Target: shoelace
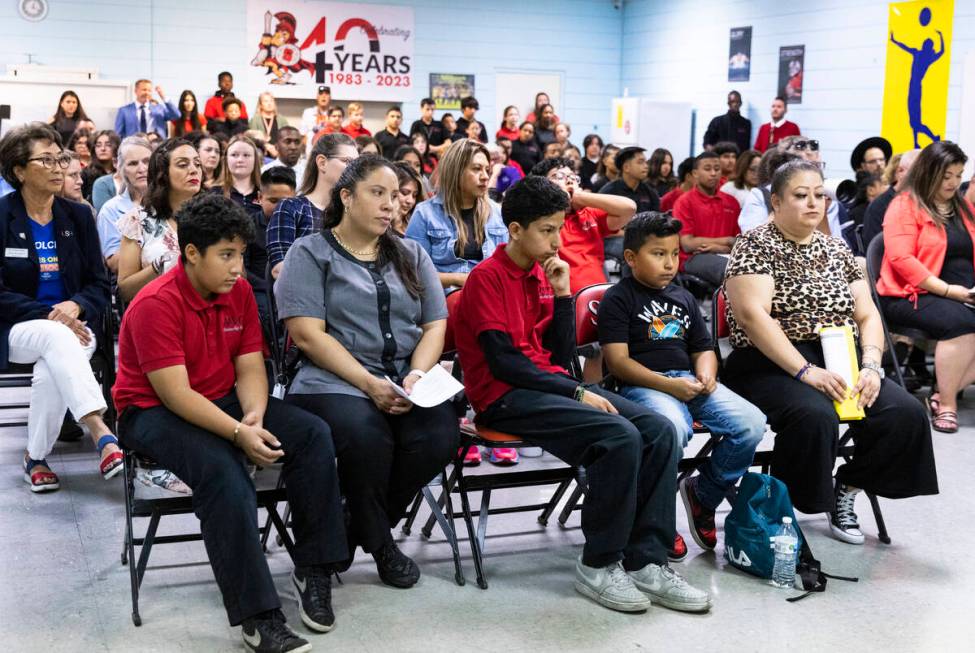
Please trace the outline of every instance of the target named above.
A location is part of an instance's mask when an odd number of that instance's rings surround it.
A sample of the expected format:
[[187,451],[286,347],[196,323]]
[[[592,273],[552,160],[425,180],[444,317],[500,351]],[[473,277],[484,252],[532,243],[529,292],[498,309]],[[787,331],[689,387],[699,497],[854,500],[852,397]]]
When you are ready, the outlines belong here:
[[628,585],[632,585],[632,581],[627,574],[620,563],[616,563],[610,567],[609,572],[610,579],[615,586]]
[[677,572],[667,565],[662,565],[661,570],[664,577],[665,578],[673,581],[674,585],[680,589],[685,589],[689,586],[686,580]]
[[388,544],[382,550],[380,557],[381,563],[392,570],[398,573],[403,573],[409,569],[411,561],[393,544]]
[[836,515],[837,521],[841,527],[859,527],[857,517],[854,511],[854,504],[856,496],[858,492],[852,492],[846,489],[840,489],[837,497],[836,506]]
[[271,639],[279,643],[284,643],[298,637],[288,627],[282,615],[276,614],[265,622],[265,633]]

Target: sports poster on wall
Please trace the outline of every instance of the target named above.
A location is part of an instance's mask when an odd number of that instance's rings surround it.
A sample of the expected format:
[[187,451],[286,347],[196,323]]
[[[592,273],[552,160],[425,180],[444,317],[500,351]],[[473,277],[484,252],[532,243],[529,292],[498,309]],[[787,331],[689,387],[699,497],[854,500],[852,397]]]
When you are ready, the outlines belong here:
[[729,42],[728,81],[749,81],[750,75],[752,26],[731,28]]
[[784,98],[788,104],[801,104],[803,91],[804,51],[805,45],[780,46],[779,57],[778,90],[778,95]]
[[899,2],[889,4],[889,11],[882,124],[881,133],[891,144],[895,152],[921,148],[945,136],[954,8],[953,0],[926,0],[922,2]]
[[336,99],[376,101],[399,101],[413,84],[414,16],[412,7],[291,0],[247,0],[247,40],[251,49],[247,63],[247,80],[253,88],[272,91],[277,97],[310,99],[315,97],[318,85],[329,85]]
[[475,75],[430,73],[430,96],[434,101],[436,110],[459,110],[461,98],[475,96]]

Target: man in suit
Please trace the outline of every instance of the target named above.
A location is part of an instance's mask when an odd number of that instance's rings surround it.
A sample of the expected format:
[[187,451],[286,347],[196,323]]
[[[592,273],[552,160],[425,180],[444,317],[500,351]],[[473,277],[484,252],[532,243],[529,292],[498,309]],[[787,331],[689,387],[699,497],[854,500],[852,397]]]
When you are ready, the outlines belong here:
[[161,86],[156,86],[155,90],[161,102],[157,103],[152,102],[153,87],[151,80],[141,79],[136,82],[134,87],[136,100],[120,108],[116,115],[115,130],[122,139],[140,132],[148,134],[154,132],[164,139],[168,136],[168,121],[179,119],[180,113],[177,107],[171,102],[166,100]]

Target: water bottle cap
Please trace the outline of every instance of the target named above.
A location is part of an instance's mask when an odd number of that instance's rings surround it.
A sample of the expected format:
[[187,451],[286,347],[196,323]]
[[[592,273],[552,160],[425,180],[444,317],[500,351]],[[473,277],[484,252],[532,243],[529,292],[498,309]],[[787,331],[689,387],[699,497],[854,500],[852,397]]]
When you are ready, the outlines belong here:
[[784,518],[783,516],[782,522],[785,524],[791,524],[793,520],[792,519],[791,517],[785,516]]

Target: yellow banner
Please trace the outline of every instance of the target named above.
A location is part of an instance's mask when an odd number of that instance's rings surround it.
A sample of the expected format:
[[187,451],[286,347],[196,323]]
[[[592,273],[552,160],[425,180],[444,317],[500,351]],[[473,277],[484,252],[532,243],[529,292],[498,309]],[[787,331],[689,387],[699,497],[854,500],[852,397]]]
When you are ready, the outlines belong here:
[[925,146],[931,142],[945,137],[945,132],[954,4],[953,0],[929,0],[891,3],[889,9],[884,98],[881,135],[890,141],[895,153]]

